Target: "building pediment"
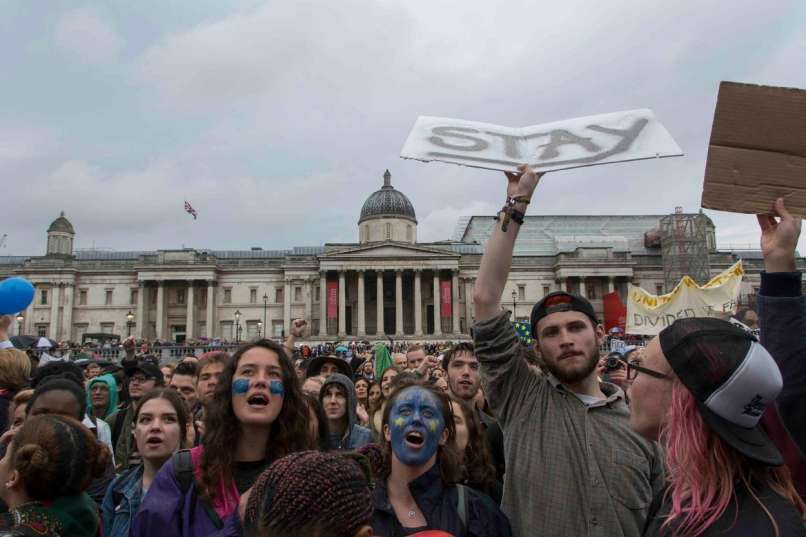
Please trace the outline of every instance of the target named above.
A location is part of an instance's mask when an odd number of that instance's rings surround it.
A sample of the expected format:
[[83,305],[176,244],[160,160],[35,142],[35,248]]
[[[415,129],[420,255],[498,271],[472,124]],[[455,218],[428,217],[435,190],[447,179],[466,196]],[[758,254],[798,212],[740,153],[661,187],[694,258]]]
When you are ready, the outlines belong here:
[[368,260],[385,260],[389,259],[402,260],[458,260],[461,256],[455,253],[425,246],[386,242],[352,247],[347,247],[336,251],[328,252],[318,257],[322,261]]

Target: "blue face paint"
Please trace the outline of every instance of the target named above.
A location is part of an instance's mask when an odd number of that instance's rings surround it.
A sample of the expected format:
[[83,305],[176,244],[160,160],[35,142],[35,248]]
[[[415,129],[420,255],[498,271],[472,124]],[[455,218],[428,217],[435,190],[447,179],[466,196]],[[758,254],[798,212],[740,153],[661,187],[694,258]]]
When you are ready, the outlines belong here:
[[232,390],[233,394],[238,395],[245,395],[248,391],[250,383],[248,379],[235,379],[232,384]]
[[[396,457],[407,466],[420,466],[426,464],[437,451],[441,437],[445,429],[445,423],[441,405],[436,396],[427,390],[416,386],[405,390],[399,395],[390,411],[389,420],[389,425],[391,432],[391,446]],[[412,433],[417,433],[422,440],[419,444],[406,439]]]
[[269,388],[271,394],[275,395],[284,396],[285,394],[284,385],[281,380],[271,380]]
[[[241,378],[233,381],[232,386],[232,392],[236,395],[245,395],[248,391],[250,387],[250,380]],[[273,395],[284,396],[285,393],[283,381],[274,379],[269,382],[269,392]]]

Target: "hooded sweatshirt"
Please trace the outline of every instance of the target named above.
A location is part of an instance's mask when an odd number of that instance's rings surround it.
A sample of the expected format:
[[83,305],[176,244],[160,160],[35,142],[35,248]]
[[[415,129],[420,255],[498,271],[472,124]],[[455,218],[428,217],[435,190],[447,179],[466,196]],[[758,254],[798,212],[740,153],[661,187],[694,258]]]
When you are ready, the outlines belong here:
[[344,433],[341,437],[330,435],[329,449],[334,450],[354,450],[367,444],[372,441],[372,434],[369,429],[358,424],[358,420],[356,412],[357,404],[357,398],[355,388],[353,382],[344,375],[337,373],[332,373],[325,381],[320,391],[319,401],[324,405],[323,401],[327,394],[328,387],[335,384],[341,386],[347,395],[346,413],[347,421],[347,426]]
[[103,416],[94,416],[97,418],[103,418],[114,412],[117,408],[117,384],[114,378],[111,374],[104,374],[90,380],[87,386],[87,405],[88,411],[93,408],[92,403],[91,390],[94,385],[100,383],[106,384],[109,390],[109,398],[107,406]]

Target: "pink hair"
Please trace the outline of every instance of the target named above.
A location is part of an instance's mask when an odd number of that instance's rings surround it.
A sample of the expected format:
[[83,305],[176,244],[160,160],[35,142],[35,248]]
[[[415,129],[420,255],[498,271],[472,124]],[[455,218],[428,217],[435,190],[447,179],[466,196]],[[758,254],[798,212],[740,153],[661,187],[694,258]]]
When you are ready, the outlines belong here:
[[697,409],[693,395],[676,379],[672,391],[672,399],[667,419],[660,432],[660,442],[664,446],[668,488],[667,493],[671,500],[671,510],[662,527],[670,529],[675,537],[698,537],[724,514],[731,501],[735,501],[735,481],[740,479],[766,512],[777,535],[778,527],[773,517],[756,496],[750,481],[765,482],[777,493],[794,504],[804,520],[806,507],[795,490],[788,469],[784,467],[770,467],[755,463],[737,452],[712,432]]

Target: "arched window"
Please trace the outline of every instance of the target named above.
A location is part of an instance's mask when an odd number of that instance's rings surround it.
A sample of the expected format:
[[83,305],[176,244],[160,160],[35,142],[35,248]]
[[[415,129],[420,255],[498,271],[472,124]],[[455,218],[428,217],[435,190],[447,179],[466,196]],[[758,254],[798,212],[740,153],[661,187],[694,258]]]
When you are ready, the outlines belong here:
[[386,240],[391,240],[392,236],[392,227],[391,223],[387,223],[386,222],[385,227]]

